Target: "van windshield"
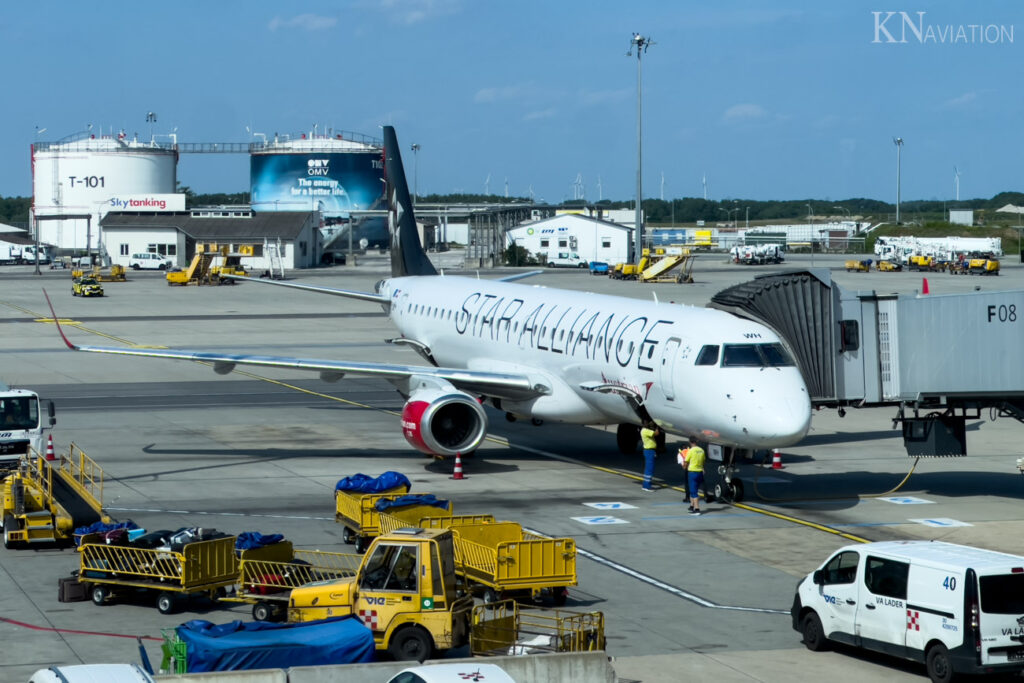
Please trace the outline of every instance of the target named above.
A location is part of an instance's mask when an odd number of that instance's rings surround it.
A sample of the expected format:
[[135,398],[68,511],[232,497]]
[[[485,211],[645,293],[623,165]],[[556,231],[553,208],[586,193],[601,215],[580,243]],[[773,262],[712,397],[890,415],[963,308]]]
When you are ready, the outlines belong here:
[[994,614],[1010,614],[1019,615],[1024,614],[1024,573],[984,576],[980,577],[981,610],[985,613]]

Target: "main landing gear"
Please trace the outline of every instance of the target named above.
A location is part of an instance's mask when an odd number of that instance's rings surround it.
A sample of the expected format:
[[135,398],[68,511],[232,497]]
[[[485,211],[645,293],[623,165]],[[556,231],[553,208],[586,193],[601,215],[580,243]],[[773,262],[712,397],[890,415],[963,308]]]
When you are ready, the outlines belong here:
[[640,440],[640,428],[632,424],[619,424],[617,430],[617,444],[621,453],[627,455],[632,455],[636,453]]

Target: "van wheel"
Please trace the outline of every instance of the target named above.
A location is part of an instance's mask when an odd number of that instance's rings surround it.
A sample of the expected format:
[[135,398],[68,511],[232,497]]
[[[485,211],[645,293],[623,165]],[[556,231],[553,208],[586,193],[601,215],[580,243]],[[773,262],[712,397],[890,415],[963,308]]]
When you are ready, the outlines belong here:
[[135,263],[136,264],[132,264],[131,267],[133,270],[138,271],[140,268],[139,264]]
[[413,626],[401,630],[394,634],[388,647],[389,652],[395,660],[403,661],[414,660],[422,663],[433,655],[434,645],[431,636],[420,627]]
[[820,619],[816,613],[812,611],[805,615],[801,623],[801,632],[803,636],[803,641],[805,645],[809,650],[817,652],[825,650],[827,646],[827,640],[824,635],[823,628]]
[[954,673],[951,664],[947,648],[941,644],[936,644],[927,651],[926,658],[926,670],[930,680],[934,683],[950,683],[954,677]]

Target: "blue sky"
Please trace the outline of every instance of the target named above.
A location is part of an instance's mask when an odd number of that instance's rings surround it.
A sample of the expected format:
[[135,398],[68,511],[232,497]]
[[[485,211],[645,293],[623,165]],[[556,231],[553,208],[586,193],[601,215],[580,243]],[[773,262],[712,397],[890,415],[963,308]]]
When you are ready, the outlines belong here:
[[[841,199],[860,196],[895,201],[896,136],[903,137],[903,200],[953,198],[955,166],[960,170],[960,198],[987,197],[1004,190],[1022,190],[1024,5],[1019,2],[767,2],[587,1],[394,0],[181,2],[5,3],[0,11],[0,49],[8,95],[0,113],[0,196],[31,195],[30,145],[35,138],[52,141],[92,125],[149,136],[146,112],[157,112],[156,134],[176,128],[179,140],[193,142],[247,141],[246,126],[263,133],[298,133],[316,125],[379,136],[383,123],[396,126],[410,177],[414,166],[409,144],[418,143],[419,193],[483,192],[489,174],[491,193],[525,195],[556,202],[573,197],[573,181],[581,174],[586,199],[606,198],[629,199],[636,193],[636,59],[625,56],[635,30],[656,41],[643,58],[644,196],[665,197],[700,196],[705,173],[711,199]],[[248,190],[247,158],[186,155],[179,166],[179,181],[200,192]]]

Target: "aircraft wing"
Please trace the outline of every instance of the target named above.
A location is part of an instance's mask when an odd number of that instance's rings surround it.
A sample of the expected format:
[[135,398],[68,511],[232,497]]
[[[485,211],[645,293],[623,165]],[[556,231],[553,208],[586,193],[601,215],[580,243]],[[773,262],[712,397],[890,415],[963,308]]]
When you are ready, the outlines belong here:
[[550,389],[539,376],[532,379],[529,375],[410,365],[271,356],[233,354],[193,350],[156,349],[143,347],[112,347],[72,344],[65,335],[54,312],[53,317],[63,341],[70,350],[116,355],[183,360],[210,364],[218,374],[228,374],[239,365],[277,368],[317,372],[324,381],[337,381],[347,374],[359,376],[378,377],[391,381],[401,389],[403,384],[414,377],[428,376],[448,381],[454,386],[465,391],[508,400],[525,400],[550,393]]
[[282,282],[271,280],[234,275],[223,275],[225,279],[245,281],[316,292],[377,303],[387,306],[390,306],[390,298],[374,293],[364,292],[290,282]]

